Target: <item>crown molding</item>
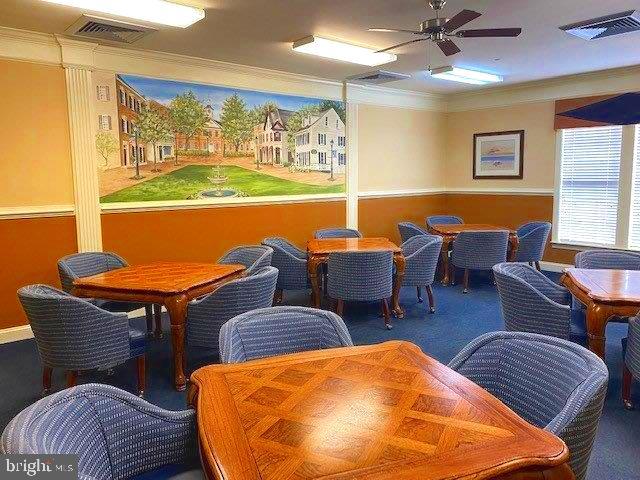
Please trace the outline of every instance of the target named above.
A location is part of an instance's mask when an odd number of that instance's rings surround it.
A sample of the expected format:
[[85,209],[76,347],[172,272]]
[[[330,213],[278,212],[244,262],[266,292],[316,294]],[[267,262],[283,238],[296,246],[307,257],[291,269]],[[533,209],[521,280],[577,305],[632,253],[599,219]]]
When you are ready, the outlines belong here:
[[354,103],[381,106],[413,109],[433,111],[447,111],[447,96],[440,94],[395,89],[386,87],[346,83],[347,100]]
[[0,58],[6,58],[37,63],[54,64],[59,65],[61,62],[61,54],[59,46],[52,35],[4,27],[0,27]]
[[95,66],[95,53],[99,44],[95,43],[73,40],[60,35],[54,35],[55,39],[60,47],[61,57],[61,65],[66,68],[80,68],[93,70]]
[[455,112],[504,107],[520,104],[532,103],[544,101],[554,101],[559,99],[608,94],[629,91],[636,91],[640,82],[640,65],[584,73],[525,83],[508,86],[477,90],[469,93],[450,94],[447,98],[447,111]]

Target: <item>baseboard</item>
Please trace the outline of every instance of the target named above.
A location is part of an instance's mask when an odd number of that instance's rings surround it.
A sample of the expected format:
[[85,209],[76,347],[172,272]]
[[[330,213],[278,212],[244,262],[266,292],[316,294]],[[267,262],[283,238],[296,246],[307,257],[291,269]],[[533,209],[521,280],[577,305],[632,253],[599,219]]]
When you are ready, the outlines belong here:
[[560,273],[564,272],[565,269],[571,267],[572,265],[560,263],[553,262],[541,261],[540,266],[542,270]]
[[23,326],[12,327],[4,329],[0,329],[0,344],[3,344],[23,340],[33,338],[33,333],[29,324]]

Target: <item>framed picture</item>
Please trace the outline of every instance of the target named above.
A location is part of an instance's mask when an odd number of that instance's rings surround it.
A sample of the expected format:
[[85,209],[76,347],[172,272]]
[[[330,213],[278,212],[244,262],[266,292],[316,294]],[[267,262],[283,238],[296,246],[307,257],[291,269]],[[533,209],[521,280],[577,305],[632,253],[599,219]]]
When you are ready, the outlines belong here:
[[517,131],[509,131],[474,134],[473,173],[473,179],[523,179],[524,143],[524,130]]

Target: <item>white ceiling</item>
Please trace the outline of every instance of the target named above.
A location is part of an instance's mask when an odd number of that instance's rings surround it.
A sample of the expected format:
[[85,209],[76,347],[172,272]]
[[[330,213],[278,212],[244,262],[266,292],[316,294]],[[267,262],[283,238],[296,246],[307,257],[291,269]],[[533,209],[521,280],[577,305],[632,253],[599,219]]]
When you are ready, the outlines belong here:
[[[193,0],[188,2],[206,8],[206,18],[187,29],[164,28],[136,43],[133,47],[188,55],[338,80],[372,69],[300,54],[291,51],[291,42],[312,34],[340,39],[374,47],[386,47],[412,38],[403,34],[366,32],[369,26],[415,29],[420,21],[435,16],[424,0]],[[523,27],[523,33],[516,39],[456,39],[463,52],[446,59],[435,45],[425,42],[405,47],[397,51],[398,61],[380,68],[411,74],[413,78],[386,85],[409,90],[445,93],[479,88],[428,78],[425,73],[428,50],[432,66],[454,65],[488,71],[504,75],[506,84],[511,84],[585,72],[640,64],[640,32],[591,41],[569,36],[557,28],[562,25],[621,11],[640,8],[640,0],[448,0],[444,13],[448,18],[465,7],[484,14],[464,28]],[[0,0],[0,26],[60,34],[80,17],[81,10],[47,3],[37,0]]]

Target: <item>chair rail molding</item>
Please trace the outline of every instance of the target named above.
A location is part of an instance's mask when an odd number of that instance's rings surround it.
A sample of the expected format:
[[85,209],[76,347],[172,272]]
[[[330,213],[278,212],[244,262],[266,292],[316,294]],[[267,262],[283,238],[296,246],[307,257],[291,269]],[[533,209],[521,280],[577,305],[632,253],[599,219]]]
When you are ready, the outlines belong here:
[[97,167],[98,163],[94,142],[96,132],[95,125],[95,109],[93,99],[93,91],[92,72],[94,60],[94,54],[97,44],[79,42],[57,37],[61,50],[62,63],[65,73],[70,130],[71,150],[76,219],[76,227],[78,252],[102,251],[102,238],[99,196],[98,173]]

